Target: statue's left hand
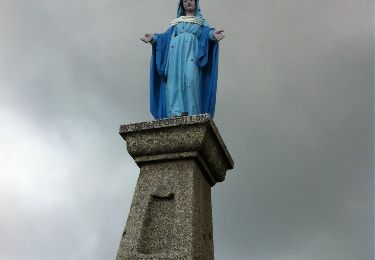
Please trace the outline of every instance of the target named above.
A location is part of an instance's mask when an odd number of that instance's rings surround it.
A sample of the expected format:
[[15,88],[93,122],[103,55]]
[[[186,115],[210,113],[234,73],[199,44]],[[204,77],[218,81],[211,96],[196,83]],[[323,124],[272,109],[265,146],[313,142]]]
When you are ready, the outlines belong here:
[[214,33],[214,38],[218,41],[222,40],[224,37],[225,39],[225,35],[223,34],[224,30],[219,30],[215,32]]

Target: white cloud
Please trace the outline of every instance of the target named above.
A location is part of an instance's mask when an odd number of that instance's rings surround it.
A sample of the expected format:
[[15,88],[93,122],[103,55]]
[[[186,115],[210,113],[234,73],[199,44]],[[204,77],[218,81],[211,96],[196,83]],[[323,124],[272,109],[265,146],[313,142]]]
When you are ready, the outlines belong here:
[[[88,132],[88,126],[76,127],[73,134],[68,132],[73,128],[67,127],[58,132],[49,133],[42,127],[37,127],[29,120],[9,110],[1,109],[0,118],[1,125],[0,132],[0,229],[2,236],[0,247],[0,259],[70,259],[102,259],[114,254],[122,231],[137,176],[138,168],[133,164],[119,158],[126,158],[126,150],[119,136],[115,135],[122,150],[122,154],[107,153],[106,145],[99,138],[99,133],[94,131]],[[65,252],[62,256],[57,256],[59,251]],[[19,241],[28,241],[23,244]]]
[[67,167],[69,159],[63,140],[59,140],[55,137],[47,135],[36,128],[26,119],[8,111],[2,110],[0,116],[1,125],[0,134],[0,164],[1,169],[0,182],[7,185],[0,185],[0,192],[10,194],[14,197],[22,200],[26,199],[33,208],[46,209],[54,206],[58,203],[66,200],[65,191],[69,183],[68,177],[70,169]]

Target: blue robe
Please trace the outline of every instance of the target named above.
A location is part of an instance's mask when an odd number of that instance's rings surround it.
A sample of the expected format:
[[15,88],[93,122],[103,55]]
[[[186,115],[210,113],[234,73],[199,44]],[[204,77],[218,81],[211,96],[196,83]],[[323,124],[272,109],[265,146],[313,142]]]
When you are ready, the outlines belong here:
[[[152,115],[157,119],[165,118],[169,116],[183,112],[189,112],[189,115],[195,114],[208,113],[213,117],[215,112],[216,94],[218,70],[218,42],[210,40],[210,30],[213,30],[207,26],[191,25],[184,23],[183,27],[187,26],[191,31],[181,33],[181,29],[176,26],[171,26],[164,34],[158,34],[152,45],[152,54],[150,68],[150,107]],[[190,61],[195,63],[189,65]],[[192,33],[196,33],[195,37]]]

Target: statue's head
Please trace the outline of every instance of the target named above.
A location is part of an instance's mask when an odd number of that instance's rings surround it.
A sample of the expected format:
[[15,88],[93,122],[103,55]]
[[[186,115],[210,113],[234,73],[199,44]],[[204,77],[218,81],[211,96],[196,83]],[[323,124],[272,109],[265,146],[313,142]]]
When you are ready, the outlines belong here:
[[183,10],[184,14],[185,15],[186,15],[186,11],[190,11],[195,12],[197,5],[198,0],[180,0],[180,3],[179,4],[181,9],[179,10]]
[[203,22],[201,23],[205,25],[205,26],[209,26],[209,25],[205,19],[204,19],[200,8],[200,4],[199,0],[179,0],[178,4],[177,13],[177,18],[181,16],[185,16],[186,15],[186,8],[187,8],[191,8],[191,12],[194,12],[196,17]]

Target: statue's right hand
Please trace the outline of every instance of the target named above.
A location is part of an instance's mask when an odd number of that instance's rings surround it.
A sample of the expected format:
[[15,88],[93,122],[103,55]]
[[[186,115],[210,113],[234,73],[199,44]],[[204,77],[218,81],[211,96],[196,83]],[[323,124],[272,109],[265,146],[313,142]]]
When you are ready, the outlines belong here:
[[141,39],[142,41],[146,43],[150,43],[152,41],[153,37],[153,35],[148,33],[146,33]]

